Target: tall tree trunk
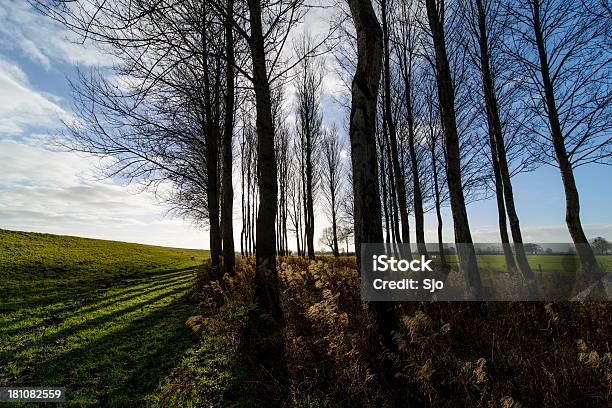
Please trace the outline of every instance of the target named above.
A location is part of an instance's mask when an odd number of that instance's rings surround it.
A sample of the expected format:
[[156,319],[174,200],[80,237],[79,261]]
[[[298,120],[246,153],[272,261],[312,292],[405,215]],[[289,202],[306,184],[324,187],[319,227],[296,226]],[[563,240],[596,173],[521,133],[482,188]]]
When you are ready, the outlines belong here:
[[[392,187],[389,189],[390,209],[390,221],[392,229],[392,243],[402,243],[402,237],[400,231],[400,220],[398,206],[397,189]],[[383,126],[383,140],[385,140],[384,146],[385,151],[380,153],[382,157],[386,152],[388,167],[387,165],[387,170],[390,186],[396,186],[395,177],[395,173],[392,164],[392,157],[390,144],[388,140],[388,130],[386,126]],[[404,242],[408,247],[410,245],[409,234],[408,231],[408,241]],[[410,250],[405,256],[410,259]],[[407,229],[409,226],[408,222],[405,225]],[[383,124],[386,124],[386,120],[383,120]],[[383,116],[387,115],[383,112]],[[383,111],[386,109],[383,106]]]
[[408,210],[404,175],[400,168],[399,153],[398,148],[396,128],[392,113],[391,98],[390,56],[388,27],[387,14],[387,0],[381,0],[384,58],[384,97],[386,122],[389,136],[392,163],[394,174],[395,187],[397,195],[401,225],[401,237],[397,237],[398,242],[409,243],[408,214]]
[[[207,182],[206,186],[208,211],[209,217],[209,225],[211,260],[211,265],[216,274],[219,271],[222,241],[221,236],[219,212],[218,173],[219,148],[218,143],[219,138],[218,129],[215,125],[213,115],[212,101],[211,97],[212,92],[209,76],[210,72],[208,64],[208,45],[207,30],[203,29],[201,30],[202,47],[205,53],[203,60],[203,69],[204,73],[203,78],[204,92],[202,104],[205,125],[206,155],[206,160]],[[206,7],[202,7],[203,20],[206,21]]]
[[235,76],[234,72],[235,66],[233,30],[234,0],[227,0],[225,28],[225,49],[227,61],[225,107],[222,168],[223,172],[222,180],[223,200],[222,214],[221,215],[223,223],[223,247],[224,269],[226,273],[233,275],[235,266],[235,255],[233,231],[233,187],[232,182],[233,148],[232,144],[234,127],[234,106],[235,98],[234,85]]
[[[384,155],[380,155],[380,175],[382,194],[382,208],[384,221],[385,233],[385,242],[390,242],[390,232],[389,211],[388,198],[386,178],[386,172],[385,159]],[[381,150],[384,150],[384,136],[380,138],[381,141],[380,146]],[[386,122],[387,121],[383,120],[383,127],[386,126]]]
[[[493,170],[500,174],[496,176],[496,190],[498,183],[497,179],[499,175],[505,201],[505,207],[507,212],[519,267],[523,276],[527,279],[532,279],[534,276],[524,251],[519,219],[515,207],[511,179],[506,156],[505,142],[503,136],[493,76],[491,72],[488,37],[487,38],[486,17],[482,0],[475,0],[478,14],[479,45],[481,57],[481,71],[489,131],[493,138],[491,142],[498,168]],[[510,265],[504,235],[507,241],[507,229],[504,215],[503,227],[505,234],[501,229],[502,221],[500,217],[500,231],[508,268],[512,270],[515,266],[514,259]],[[498,198],[498,208],[500,208]]]
[[[350,119],[350,127],[351,155],[353,178],[355,249],[358,267],[360,267],[361,255],[361,245],[365,243],[382,243],[383,239],[380,194],[379,190],[376,145],[376,114],[383,48],[381,28],[370,0],[348,0],[352,18],[356,29],[358,60],[355,74],[352,84],[352,99]],[[392,351],[396,349],[392,334],[396,324],[393,302],[374,302],[369,305],[374,312],[378,331],[384,347]],[[392,385],[396,382],[394,370],[389,361],[385,360],[381,369],[384,378]]]
[[218,136],[215,131],[209,125],[206,134],[207,145],[206,150],[207,174],[207,198],[209,218],[210,247],[211,253],[211,265],[216,271],[220,266],[221,244],[222,246],[219,212],[218,175]]
[[583,230],[580,217],[580,210],[579,195],[574,177],[573,168],[567,153],[560,123],[554,92],[554,87],[550,77],[548,58],[540,22],[540,0],[531,0],[533,7],[533,26],[538,53],[546,106],[547,108],[552,140],[557,162],[561,173],[566,199],[566,223],[580,259],[584,275],[590,282],[599,278],[600,272],[596,258]]
[[355,74],[352,83],[352,97],[349,135],[350,133],[354,205],[354,229],[357,259],[360,260],[360,244],[365,243],[377,243],[382,242],[382,229],[380,200],[378,180],[376,142],[375,138],[376,130],[376,108],[381,70],[382,50],[382,33],[370,0],[349,0],[349,6],[357,34],[357,44],[358,60]]
[[262,10],[260,0],[248,0],[251,33],[249,40],[253,69],[253,82],[256,103],[257,153],[257,177],[259,189],[259,206],[256,229],[256,262],[255,299],[258,309],[250,316],[254,338],[254,351],[256,359],[264,368],[263,372],[268,373],[273,381],[285,385],[288,376],[283,335],[284,317],[280,302],[278,277],[276,267],[276,241],[275,226],[277,207],[277,174],[274,131],[270,86],[268,80],[262,23]]
[[[241,252],[241,256],[245,257],[245,228],[246,224],[245,203],[245,169],[244,165],[245,157],[244,146],[245,148],[245,143],[241,141],[240,149],[241,147],[241,215],[242,219],[241,236],[240,242]],[[244,129],[243,134],[244,136]]]
[[[431,129],[432,137],[431,153],[432,159],[432,168],[434,184],[435,207],[437,219],[437,227],[438,249],[440,257],[440,263],[443,270],[447,270],[448,266],[444,249],[443,238],[443,220],[441,214],[441,201],[437,166],[436,147],[433,131]],[[430,128],[433,129],[431,126],[430,124]]]
[[306,225],[306,236],[308,251],[308,259],[315,260],[314,237],[314,210],[313,187],[312,143],[312,129],[309,129],[307,137],[306,150],[306,188],[305,195],[307,218],[308,221]]
[[335,257],[339,256],[338,236],[337,231],[337,201],[336,192],[334,184],[332,180],[330,191],[331,216],[332,220],[333,247],[333,252]]
[[516,266],[510,245],[507,227],[506,210],[504,199],[503,185],[497,154],[495,137],[493,135],[491,127],[489,130],[489,142],[491,150],[491,158],[494,175],[496,199],[498,211],[498,221],[501,241],[507,268],[509,272],[514,273],[516,270]]
[[411,67],[409,67],[405,80],[406,87],[405,88],[407,108],[408,134],[408,144],[410,156],[411,168],[413,176],[413,199],[415,223],[415,230],[417,245],[420,254],[427,256],[427,250],[425,245],[424,228],[424,217],[423,200],[416,151],[415,129],[413,108],[411,90]]
[[[408,129],[408,144],[411,167],[413,178],[413,202],[415,222],[415,233],[418,250],[422,254],[427,256],[424,234],[424,221],[423,198],[416,152],[415,127],[414,112],[412,98],[412,50],[407,50],[408,46],[404,45],[400,51],[401,55],[399,56],[400,68],[404,83],[404,94],[406,102]],[[414,40],[410,37],[408,41],[412,42]],[[409,58],[406,54],[411,53]]]
[[[454,99],[454,89],[446,49],[443,23],[441,19],[442,11],[438,9],[436,0],[426,0],[427,15],[435,49],[437,74],[437,85],[441,119],[446,149],[447,182],[449,191],[454,224],[455,238],[458,247],[459,263],[466,280],[466,284],[474,291],[476,296],[480,295],[482,286],[468,220],[461,178],[461,155],[456,121]],[[445,4],[441,1],[441,7]]]
[[[337,234],[337,219],[335,210],[332,210],[332,222],[333,242],[333,248],[334,256],[337,257],[339,256],[338,235]],[[335,202],[335,199],[331,200]]]

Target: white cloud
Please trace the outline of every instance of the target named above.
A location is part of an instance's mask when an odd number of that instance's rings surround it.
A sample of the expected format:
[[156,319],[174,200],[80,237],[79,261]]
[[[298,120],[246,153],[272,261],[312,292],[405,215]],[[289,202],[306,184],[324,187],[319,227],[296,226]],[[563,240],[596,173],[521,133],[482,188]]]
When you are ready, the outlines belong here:
[[60,117],[68,117],[67,113],[47,96],[30,88],[26,75],[19,67],[9,62],[0,59],[0,133],[10,133],[15,134],[22,133],[28,125],[43,126],[53,126],[57,124]]
[[23,55],[40,64],[48,70],[52,65],[52,61],[61,61],[73,64],[80,64],[92,66],[100,65],[105,66],[111,63],[112,59],[100,52],[97,48],[90,46],[84,46],[78,43],[76,35],[69,31],[60,24],[36,11],[27,1],[0,0],[0,45],[1,49],[19,50]]
[[71,152],[50,151],[43,147],[49,144],[41,134],[35,138],[24,141],[12,140],[0,140],[0,162],[2,166],[2,176],[0,180],[0,228],[55,233],[181,247],[207,247],[208,234],[193,227],[186,221],[165,217],[165,209],[157,203],[155,197],[150,193],[134,194],[134,189],[119,186],[109,181],[95,180],[95,168],[99,162],[97,158],[83,157]]

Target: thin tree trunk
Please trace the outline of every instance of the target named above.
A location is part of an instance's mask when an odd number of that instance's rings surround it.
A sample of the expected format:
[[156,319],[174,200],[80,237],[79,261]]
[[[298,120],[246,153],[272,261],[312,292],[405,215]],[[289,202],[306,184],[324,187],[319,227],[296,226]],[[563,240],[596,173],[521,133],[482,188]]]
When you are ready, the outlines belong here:
[[[338,235],[337,234],[337,221],[336,212],[333,208],[332,211],[332,221],[333,243],[333,248],[334,256],[337,257],[339,256]],[[335,197],[336,196],[332,195],[332,206],[335,206]]]
[[[496,176],[496,190],[498,185],[497,179],[499,176],[505,202],[505,208],[507,212],[519,267],[523,276],[528,279],[532,279],[534,275],[528,263],[523,246],[519,221],[514,202],[511,180],[507,162],[505,145],[502,130],[493,76],[491,72],[488,38],[487,34],[485,10],[481,0],[475,0],[478,13],[478,36],[481,59],[481,70],[488,124],[492,138],[491,142],[497,165],[494,162],[494,170],[500,174]],[[500,231],[508,268],[512,271],[516,266],[513,260],[509,263],[507,244],[503,237],[507,240],[507,229],[504,215],[503,227],[505,234],[501,228],[502,221],[500,216]],[[498,206],[501,210],[498,197]]]
[[[385,160],[384,155],[380,155],[380,176],[382,192],[382,200],[383,204],[382,207],[384,219],[385,231],[385,242],[390,242],[390,233],[389,212],[388,199],[386,177],[386,171]],[[383,142],[384,144],[384,136],[381,140],[381,150],[384,149]],[[386,126],[386,121],[383,120],[384,124],[383,127]]]
[[234,71],[235,58],[234,57],[234,49],[233,30],[232,23],[234,11],[234,0],[227,0],[226,18],[225,25],[225,49],[227,61],[225,106],[222,171],[223,204],[221,217],[223,222],[223,247],[224,269],[229,275],[233,275],[235,266],[235,255],[233,231],[233,188],[232,184],[233,148],[232,144],[234,127],[234,104],[235,100],[234,83],[235,76]]
[[[206,30],[202,30],[202,47],[205,51],[203,62],[203,83],[204,87],[203,104],[205,125],[206,155],[207,182],[206,186],[209,221],[210,247],[211,255],[211,265],[215,273],[220,266],[221,246],[221,235],[219,213],[218,172],[218,166],[219,152],[218,143],[219,137],[218,130],[215,126],[213,116],[211,96],[211,88],[209,74],[207,51],[208,45]],[[206,8],[203,6],[203,19],[206,20]]]
[[[416,152],[414,113],[412,99],[412,56],[407,58],[407,51],[404,46],[400,60],[400,68],[404,82],[404,93],[406,101],[407,118],[408,126],[408,144],[411,166],[411,170],[413,174],[413,202],[415,222],[415,231],[417,246],[420,253],[427,256],[424,234],[424,220],[423,199]],[[414,41],[411,37],[409,40]]]
[[491,151],[491,158],[494,175],[496,198],[498,210],[498,221],[500,234],[507,270],[513,274],[516,270],[516,266],[513,253],[509,243],[509,239],[507,227],[506,210],[504,199],[503,184],[498,161],[495,138],[492,133],[492,128],[489,131],[489,140]]
[[580,211],[579,194],[577,189],[572,166],[567,153],[561,127],[556,104],[553,85],[551,79],[544,39],[540,23],[540,0],[532,0],[533,8],[533,25],[536,43],[538,51],[541,74],[553,145],[558,165],[561,173],[566,199],[566,223],[580,259],[584,275],[590,282],[599,278],[600,272],[596,258],[583,230],[580,217]]
[[306,234],[306,239],[308,250],[308,258],[314,260],[315,256],[314,241],[314,211],[313,188],[313,176],[312,153],[313,146],[312,145],[312,134],[313,130],[309,123],[306,130],[306,139],[305,188],[305,203],[306,217],[307,221],[305,230]]
[[[400,231],[400,220],[398,208],[397,189],[393,188],[389,188],[390,196],[390,214],[391,212],[390,220],[392,228],[392,237],[393,243],[402,243],[402,237]],[[387,127],[383,127],[383,138],[385,142],[384,146],[386,151],[381,153],[386,153],[388,166],[387,165],[387,170],[389,178],[389,185],[392,186],[396,185],[395,178],[395,173],[392,164],[392,157],[390,145],[387,135]],[[404,242],[408,245],[410,244],[409,237],[409,232],[407,236],[408,241]],[[406,256],[410,258],[410,251]],[[407,227],[409,226],[408,222],[404,225]],[[382,123],[386,123],[385,119]]]
[[440,258],[440,263],[443,270],[447,270],[448,266],[446,259],[443,242],[443,220],[441,214],[441,202],[438,175],[435,140],[433,137],[433,130],[432,132],[432,144],[431,148],[432,162],[432,168],[434,183],[435,207],[437,219],[437,229],[438,247]]
[[441,14],[437,7],[436,0],[426,0],[427,13],[436,55],[437,81],[438,97],[446,151],[447,182],[448,186],[454,223],[455,241],[458,247],[459,263],[466,280],[466,284],[474,291],[476,296],[480,295],[482,286],[471,235],[461,180],[461,155],[456,121],[454,101],[454,91],[450,69],[446,51],[445,39],[443,23],[440,18]]
[[387,0],[381,0],[384,58],[384,97],[386,122],[388,131],[391,151],[391,158],[394,174],[395,187],[397,195],[401,225],[401,237],[397,236],[397,241],[406,243],[409,242],[408,215],[408,210],[404,175],[400,168],[396,129],[392,113],[391,98],[390,56],[389,45],[389,38],[387,16]]
[[[244,150],[246,142],[244,141],[240,143],[241,155],[241,212],[242,222],[240,243],[241,251],[241,256],[245,257],[245,228],[246,224],[245,205],[245,168],[244,166],[245,154]],[[243,131],[243,140],[244,138],[244,129]]]
[[420,254],[427,256],[427,250],[425,245],[424,228],[424,219],[423,200],[415,146],[416,144],[415,138],[414,119],[412,100],[410,88],[410,77],[408,77],[406,83],[407,84],[406,93],[408,117],[408,140],[412,174],[413,174],[413,199],[415,223],[415,230],[417,245]]

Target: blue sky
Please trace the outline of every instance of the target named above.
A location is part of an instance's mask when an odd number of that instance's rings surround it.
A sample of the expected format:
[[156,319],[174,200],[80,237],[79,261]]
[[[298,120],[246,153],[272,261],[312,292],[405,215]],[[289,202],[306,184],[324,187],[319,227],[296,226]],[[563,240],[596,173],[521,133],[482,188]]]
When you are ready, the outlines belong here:
[[[122,186],[111,181],[99,181],[98,173],[99,159],[56,150],[51,144],[49,135],[60,127],[59,118],[69,118],[71,106],[68,80],[79,66],[84,69],[109,64],[109,59],[92,46],[75,44],[63,28],[30,9],[26,1],[0,0],[0,228],[57,233],[183,247],[207,247],[207,234],[195,228],[187,221],[169,217],[150,193],[135,194],[137,189]],[[542,167],[534,172],[516,176],[514,180],[515,197],[525,240],[537,242],[564,242],[570,239],[564,223],[564,199],[560,175],[556,168]],[[588,166],[576,170],[576,177],[581,195],[582,219],[588,237],[603,236],[612,240],[612,190],[610,186],[612,167]],[[497,211],[493,199],[472,204],[468,208],[474,240],[481,242],[498,242]],[[435,241],[436,227],[434,215],[426,215],[426,239]],[[446,241],[452,241],[452,222],[449,209],[444,210]],[[341,112],[330,97],[324,97],[324,112]],[[326,78],[328,96],[340,88],[334,78]],[[317,219],[317,235],[328,223],[320,210]],[[240,227],[239,202],[235,204],[235,216],[237,231]]]

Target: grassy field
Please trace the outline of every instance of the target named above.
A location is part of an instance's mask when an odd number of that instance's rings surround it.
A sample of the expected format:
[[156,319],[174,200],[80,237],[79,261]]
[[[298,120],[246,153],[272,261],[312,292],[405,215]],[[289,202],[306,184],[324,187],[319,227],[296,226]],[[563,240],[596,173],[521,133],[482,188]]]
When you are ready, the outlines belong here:
[[207,251],[179,249],[61,236],[0,230],[0,386],[65,386],[72,405],[128,406],[137,401],[154,400],[160,386],[188,349],[198,342],[197,336],[184,322],[198,310],[191,292],[198,267],[208,256]]
[[[530,265],[536,275],[540,273],[544,274],[572,273],[580,270],[580,265],[579,258],[574,255],[528,255],[527,258]],[[505,271],[505,259],[503,255],[477,255],[478,265],[483,268],[487,268],[494,271]],[[608,272],[612,272],[612,256],[606,255],[604,256],[597,256],[597,260],[603,271]],[[457,265],[457,256],[452,255],[447,257],[450,264]]]

